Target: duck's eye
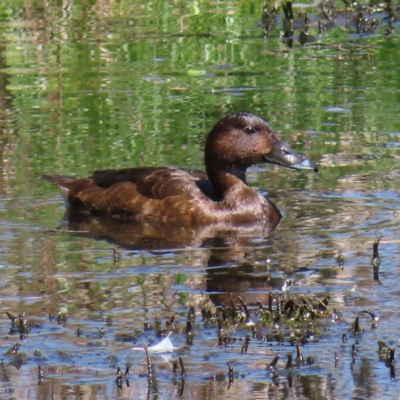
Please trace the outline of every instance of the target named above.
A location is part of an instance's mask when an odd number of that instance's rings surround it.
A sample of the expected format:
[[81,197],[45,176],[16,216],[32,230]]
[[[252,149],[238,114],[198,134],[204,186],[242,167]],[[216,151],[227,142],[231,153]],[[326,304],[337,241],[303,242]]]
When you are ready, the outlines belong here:
[[290,153],[286,148],[283,148],[281,149],[283,154],[286,156],[287,156],[291,155],[291,151]]
[[244,130],[246,134],[253,134],[257,131],[251,126],[247,126]]

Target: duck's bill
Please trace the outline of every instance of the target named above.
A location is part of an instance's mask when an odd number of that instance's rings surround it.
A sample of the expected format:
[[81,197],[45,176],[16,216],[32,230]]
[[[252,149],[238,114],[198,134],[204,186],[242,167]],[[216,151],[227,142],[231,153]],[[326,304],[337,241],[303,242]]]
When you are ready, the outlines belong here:
[[318,173],[318,167],[315,163],[303,156],[299,155],[293,151],[290,147],[280,141],[276,141],[273,149],[269,154],[264,156],[265,160],[272,163],[289,168],[296,169],[302,169],[313,170]]

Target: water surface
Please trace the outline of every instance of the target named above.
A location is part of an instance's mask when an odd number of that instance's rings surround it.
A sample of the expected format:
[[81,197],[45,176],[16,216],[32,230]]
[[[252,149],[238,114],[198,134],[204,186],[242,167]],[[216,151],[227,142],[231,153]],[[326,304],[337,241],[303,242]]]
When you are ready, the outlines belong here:
[[[399,395],[399,381],[378,358],[378,339],[398,349],[398,269],[400,233],[399,169],[400,54],[396,22],[393,34],[387,36],[385,20],[373,33],[360,34],[345,20],[318,36],[317,27],[311,26],[309,33],[319,38],[304,47],[297,40],[301,28],[295,31],[292,49],[279,35],[281,22],[267,36],[260,24],[262,3],[238,2],[78,2],[54,3],[4,0],[0,8],[0,208],[1,302],[0,333],[2,340],[1,398],[63,399],[82,398],[195,398],[381,398]],[[266,237],[246,238],[234,243],[224,240],[211,240],[196,246],[156,250],[145,246],[127,249],[106,241],[83,237],[61,229],[65,207],[58,191],[39,177],[46,172],[84,176],[94,169],[149,165],[163,165],[202,169],[204,138],[215,122],[225,114],[245,110],[266,118],[286,142],[321,165],[319,174],[287,170],[274,166],[256,166],[249,171],[248,183],[274,201],[285,216],[276,230]],[[296,351],[290,342],[291,329],[282,325],[283,340],[264,340],[275,329],[261,323],[256,300],[267,304],[270,291],[283,299],[332,295],[328,306],[340,316],[310,322],[311,333],[302,353],[315,359],[312,364],[285,370],[287,352]],[[203,321],[200,309],[209,307],[213,312],[232,297],[237,305],[239,294],[250,307],[257,334],[244,322],[226,326],[231,342],[219,344],[217,320]],[[152,355],[156,377],[149,390],[145,353],[130,348],[159,341],[155,331],[174,315],[178,320],[170,338],[178,349],[171,355]],[[41,325],[32,329],[21,341],[18,332],[11,332],[6,311],[36,319]],[[372,243],[381,235],[379,281],[373,279]],[[193,345],[187,345],[186,318],[190,305],[195,309]],[[115,383],[117,366],[124,370],[130,362],[129,386],[119,389]],[[174,381],[172,363],[182,356],[187,373],[183,388],[180,374]],[[265,368],[277,353],[281,355],[276,376]],[[359,315],[362,333],[356,336],[348,328]],[[366,308],[379,315],[378,328],[373,328]],[[229,387],[227,361],[234,367],[234,383]],[[6,353],[15,343],[21,343],[17,358]],[[252,336],[247,353],[240,353],[247,334]],[[46,375],[38,386],[38,364]],[[335,259],[340,252],[344,257],[343,269]],[[307,7],[308,14],[318,16],[319,10]],[[353,361],[352,344],[359,350]],[[150,323],[153,329],[144,331],[144,323]],[[340,360],[335,368],[335,352]]]

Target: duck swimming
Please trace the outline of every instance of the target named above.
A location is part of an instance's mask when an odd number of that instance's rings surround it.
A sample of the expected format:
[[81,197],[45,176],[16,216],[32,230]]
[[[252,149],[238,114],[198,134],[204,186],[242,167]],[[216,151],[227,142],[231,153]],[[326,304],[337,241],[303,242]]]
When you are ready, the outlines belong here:
[[110,218],[149,224],[153,223],[192,229],[212,225],[225,229],[258,225],[267,226],[270,231],[276,226],[281,218],[280,212],[272,202],[255,191],[247,185],[245,175],[247,168],[256,163],[272,163],[290,168],[319,170],[316,164],[304,157],[297,154],[280,140],[266,121],[250,113],[240,112],[223,118],[215,124],[207,138],[205,149],[205,160],[206,172],[164,167],[143,167],[94,171],[89,178],[76,178],[58,175],[44,175],[43,178],[59,186],[69,208],[91,215],[105,215]]

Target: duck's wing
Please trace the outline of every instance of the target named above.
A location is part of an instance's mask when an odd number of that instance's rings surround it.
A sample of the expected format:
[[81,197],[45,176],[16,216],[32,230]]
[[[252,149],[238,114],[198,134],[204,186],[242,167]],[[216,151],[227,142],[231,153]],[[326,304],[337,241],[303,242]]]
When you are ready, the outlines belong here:
[[67,176],[53,175],[45,175],[43,178],[59,186],[68,205],[73,207],[82,205],[92,210],[108,213],[142,214],[146,209],[159,207],[158,202],[162,201],[171,202],[171,204],[183,204],[189,200],[209,201],[207,190],[212,196],[212,190],[205,173],[194,172],[171,168],[144,167],[116,170],[95,171],[90,178],[76,179]]
[[134,168],[103,170],[93,172],[91,178],[94,184],[101,187],[108,188],[116,183],[123,182],[131,182],[135,184],[139,193],[150,198],[161,199],[174,195],[183,195],[191,197],[197,195],[198,188],[207,197],[214,200],[214,193],[211,185],[205,172],[186,169],[179,169],[164,167],[140,167]]

